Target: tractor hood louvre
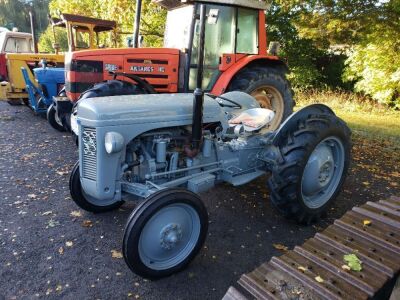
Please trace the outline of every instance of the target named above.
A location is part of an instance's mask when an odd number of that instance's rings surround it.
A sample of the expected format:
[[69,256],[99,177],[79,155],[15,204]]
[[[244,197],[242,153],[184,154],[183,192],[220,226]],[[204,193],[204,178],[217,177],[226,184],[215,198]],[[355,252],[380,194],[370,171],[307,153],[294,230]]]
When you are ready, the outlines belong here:
[[[124,124],[137,124],[176,121],[182,121],[186,124],[191,124],[192,120],[193,102],[193,94],[146,94],[144,95],[136,95],[116,96],[93,98],[86,99],[78,103],[78,115],[79,119],[89,121],[99,126],[106,125],[113,121],[113,125]],[[218,122],[224,118],[224,113],[216,101],[209,97],[205,97],[204,106],[204,122]]]

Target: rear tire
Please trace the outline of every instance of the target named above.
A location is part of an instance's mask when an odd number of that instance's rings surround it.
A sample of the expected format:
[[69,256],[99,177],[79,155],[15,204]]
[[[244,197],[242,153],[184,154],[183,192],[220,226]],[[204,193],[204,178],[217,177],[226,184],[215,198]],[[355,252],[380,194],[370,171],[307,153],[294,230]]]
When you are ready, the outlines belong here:
[[130,269],[135,273],[143,277],[154,279],[168,276],[180,271],[185,268],[201,249],[207,235],[208,223],[208,215],[205,206],[199,197],[195,194],[187,190],[181,189],[164,189],[150,196],[141,203],[131,214],[125,228],[123,243],[123,252],[125,261]]
[[268,131],[273,131],[279,128],[280,125],[293,111],[294,104],[292,92],[290,85],[286,78],[285,72],[283,69],[268,67],[247,67],[234,76],[228,88],[228,91],[242,91],[247,93],[256,98],[260,105],[260,107],[270,109],[274,111],[276,115],[269,125]]
[[57,112],[55,108],[54,104],[55,103],[51,104],[47,110],[47,119],[52,128],[53,128],[61,132],[62,132],[66,131],[62,123],[59,119],[57,115]]
[[312,115],[300,122],[294,130],[288,133],[279,146],[280,160],[272,170],[272,175],[268,181],[268,185],[271,191],[271,200],[274,206],[287,217],[295,220],[300,223],[307,224],[317,221],[332,203],[339,193],[346,177],[350,160],[350,130],[342,120],[334,115]]
[[92,98],[108,96],[127,95],[147,94],[147,92],[143,89],[138,86],[133,84],[129,82],[117,80],[107,80],[109,81],[102,82],[94,85],[94,87],[88,90],[81,94],[79,101],[88,98]]
[[93,201],[90,201],[89,197],[83,192],[80,180],[79,161],[75,163],[75,164],[71,172],[69,182],[70,193],[73,201],[82,209],[90,212],[97,213],[107,212],[119,208],[125,201],[118,201],[114,203],[107,205],[102,206],[94,204]]

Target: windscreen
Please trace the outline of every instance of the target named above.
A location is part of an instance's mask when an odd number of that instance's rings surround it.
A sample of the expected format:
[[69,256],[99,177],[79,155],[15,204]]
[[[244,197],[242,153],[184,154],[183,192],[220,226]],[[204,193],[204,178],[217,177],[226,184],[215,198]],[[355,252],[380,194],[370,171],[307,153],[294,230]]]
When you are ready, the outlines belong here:
[[4,51],[7,53],[29,53],[33,52],[32,49],[32,43],[30,39],[13,37],[8,37],[6,42]]
[[167,18],[165,33],[164,42],[164,47],[169,48],[182,49],[188,47],[190,32],[191,23],[193,14],[193,5],[189,5],[174,10],[168,11]]

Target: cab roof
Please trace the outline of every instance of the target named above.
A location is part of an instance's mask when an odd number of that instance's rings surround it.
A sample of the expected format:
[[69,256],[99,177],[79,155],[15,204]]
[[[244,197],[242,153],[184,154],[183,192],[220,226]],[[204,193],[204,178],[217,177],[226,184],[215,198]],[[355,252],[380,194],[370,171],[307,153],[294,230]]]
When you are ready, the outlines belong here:
[[268,10],[271,4],[265,1],[253,0],[153,0],[153,2],[167,9],[167,10],[171,10],[182,6],[194,3],[200,3],[219,4],[233,6],[237,6],[254,9],[261,10]]
[[50,18],[50,21],[53,26],[64,27],[65,27],[67,22],[79,23],[84,24],[91,24],[95,25],[94,27],[94,31],[97,32],[113,30],[116,26],[116,22],[114,21],[100,19],[83,16],[64,13],[60,15],[60,19],[58,18]]

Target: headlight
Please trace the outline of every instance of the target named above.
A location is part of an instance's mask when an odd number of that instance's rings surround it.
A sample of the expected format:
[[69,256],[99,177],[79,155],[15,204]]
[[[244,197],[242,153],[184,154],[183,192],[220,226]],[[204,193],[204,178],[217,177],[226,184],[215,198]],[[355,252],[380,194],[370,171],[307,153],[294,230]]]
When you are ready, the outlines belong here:
[[105,148],[107,153],[112,154],[110,153],[115,153],[121,151],[124,145],[124,139],[122,135],[116,132],[107,132],[105,136]]

